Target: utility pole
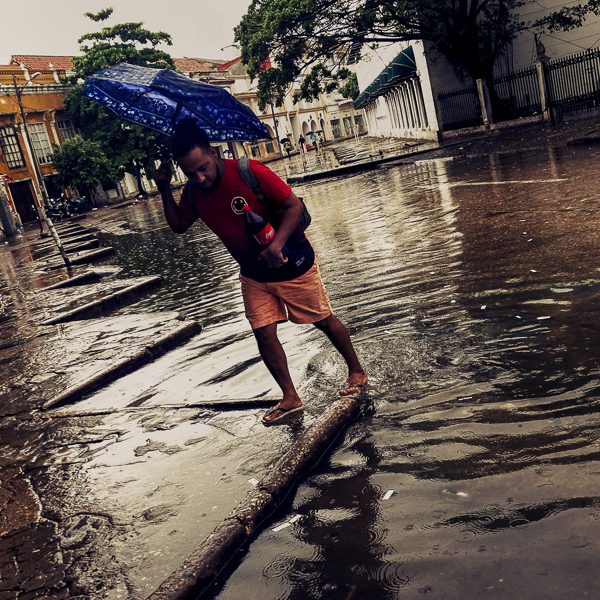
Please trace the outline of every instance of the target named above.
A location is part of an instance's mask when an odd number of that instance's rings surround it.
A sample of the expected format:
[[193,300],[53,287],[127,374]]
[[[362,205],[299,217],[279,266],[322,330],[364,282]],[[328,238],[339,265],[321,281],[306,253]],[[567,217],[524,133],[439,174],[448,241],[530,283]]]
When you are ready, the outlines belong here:
[[275,119],[274,108],[273,102],[271,100],[271,109],[273,122],[274,124],[278,147],[280,156],[284,157],[283,156],[283,152],[281,147],[281,143],[279,138],[278,127],[278,120]]
[[[27,143],[31,151],[32,159],[33,172],[35,176],[36,184],[41,193],[44,205],[48,205],[48,196],[44,181],[40,169],[36,151],[30,137],[25,114],[21,99],[21,90],[35,77],[40,74],[35,72],[27,83],[20,87],[17,86],[16,77],[13,73],[13,82],[16,96],[23,125],[23,129]],[[52,221],[47,215],[44,206],[40,207],[36,206],[54,240],[67,268],[71,269],[71,263],[63,246]]]

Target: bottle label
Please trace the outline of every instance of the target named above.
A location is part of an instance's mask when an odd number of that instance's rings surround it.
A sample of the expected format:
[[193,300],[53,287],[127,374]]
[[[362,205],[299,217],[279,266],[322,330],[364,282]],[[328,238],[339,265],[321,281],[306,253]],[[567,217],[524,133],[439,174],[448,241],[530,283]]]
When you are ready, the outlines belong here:
[[266,226],[260,231],[254,234],[253,233],[255,240],[261,245],[266,245],[270,243],[275,236],[276,232],[270,223],[267,222]]

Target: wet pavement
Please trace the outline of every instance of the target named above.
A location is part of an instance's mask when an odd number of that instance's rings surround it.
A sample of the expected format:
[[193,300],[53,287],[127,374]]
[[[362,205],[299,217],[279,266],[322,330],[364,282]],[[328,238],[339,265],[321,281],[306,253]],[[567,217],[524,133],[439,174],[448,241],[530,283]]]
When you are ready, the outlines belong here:
[[[537,128],[490,135],[413,159],[293,188],[307,201],[314,219],[310,231],[336,312],[347,325],[372,378],[364,399],[373,406],[270,521],[215,587],[214,598],[371,598],[422,597],[551,598],[580,597],[597,588],[598,528],[598,350],[600,263],[597,252],[600,197],[597,168],[600,146],[566,146],[575,128],[542,132]],[[267,403],[278,393],[261,363],[243,316],[235,266],[210,233],[198,225],[185,236],[175,236],[165,226],[159,199],[151,198],[120,209],[104,208],[79,223],[116,254],[92,265],[103,277],[84,287],[37,291],[66,277],[37,246],[35,229],[0,250],[2,270],[1,421],[2,505],[0,598],[147,598],[204,539],[333,400],[344,373],[340,359],[311,327],[284,326],[280,329],[293,376],[308,404],[303,421],[267,430],[260,422],[264,407],[217,408],[209,405],[219,400],[253,399]],[[202,323],[202,332],[97,390],[53,410],[41,411],[42,403],[158,337],[194,320]],[[98,318],[42,327],[42,320],[158,274],[166,279],[160,288]],[[286,160],[270,165],[285,176]]]

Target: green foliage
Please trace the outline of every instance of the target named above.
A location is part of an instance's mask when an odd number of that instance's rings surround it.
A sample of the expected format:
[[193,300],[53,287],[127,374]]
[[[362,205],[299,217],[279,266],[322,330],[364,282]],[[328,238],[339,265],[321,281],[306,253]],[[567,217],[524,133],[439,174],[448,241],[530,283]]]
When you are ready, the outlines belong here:
[[57,172],[57,180],[60,185],[78,188],[82,192],[88,189],[93,199],[93,189],[96,185],[113,181],[117,176],[117,171],[112,161],[108,159],[100,143],[76,137],[67,141],[61,146],[55,146],[52,160]]
[[114,11],[115,10],[111,7],[100,11],[96,14],[88,12],[84,13],[84,17],[85,16],[96,22],[99,22],[105,20],[111,16]]
[[568,31],[578,27],[582,26],[587,16],[591,13],[596,15],[600,15],[600,0],[589,0],[585,3],[566,6],[535,22],[533,26],[539,29],[547,29],[552,32],[561,31]]
[[[103,107],[81,96],[82,85],[76,85],[70,92],[65,101],[65,107],[73,122],[80,130],[86,140],[97,142],[120,176],[127,172],[136,176],[141,187],[141,172],[152,173],[155,161],[159,159],[168,145],[168,140],[155,132],[127,123]],[[104,68],[123,62],[156,68],[175,67],[169,54],[156,47],[161,44],[171,45],[171,37],[163,32],[152,32],[143,28],[143,23],[126,23],[103,28],[98,32],[85,34],[79,39],[81,55],[73,58],[75,82]],[[94,22],[104,21],[112,15],[112,9],[108,8],[96,14],[86,13]]]
[[[533,26],[562,29],[575,26],[590,12],[598,13],[600,0],[591,0],[554,13],[532,25],[519,19],[515,11],[535,0],[360,0],[253,0],[246,14],[235,30],[236,41],[240,42],[242,62],[247,65],[250,77],[258,77],[259,101],[266,105],[273,96],[280,104],[294,79],[303,78],[300,97],[307,99],[315,98],[321,91],[342,85],[349,74],[341,69],[352,57],[356,57],[363,45],[399,41],[425,40],[429,50],[446,56],[456,69],[475,79],[486,78],[491,81],[494,65],[506,50],[508,44],[521,32]],[[262,68],[270,55],[271,69]]]
[[354,72],[348,78],[345,84],[339,88],[339,92],[345,97],[354,100],[359,96],[360,92],[356,75]]

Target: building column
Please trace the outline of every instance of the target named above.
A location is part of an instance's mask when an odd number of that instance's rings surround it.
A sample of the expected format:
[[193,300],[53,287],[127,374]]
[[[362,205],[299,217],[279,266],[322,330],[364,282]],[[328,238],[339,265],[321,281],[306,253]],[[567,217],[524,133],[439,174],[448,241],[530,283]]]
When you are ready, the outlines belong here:
[[412,79],[407,82],[408,93],[414,115],[415,125],[414,129],[420,129],[422,124],[419,112],[419,108],[416,99],[415,91],[414,86],[414,80]]
[[54,110],[50,111],[50,125],[53,136],[54,136],[55,144],[59,146],[62,145],[60,138],[59,139],[58,133],[56,127],[56,112],[57,111]]

